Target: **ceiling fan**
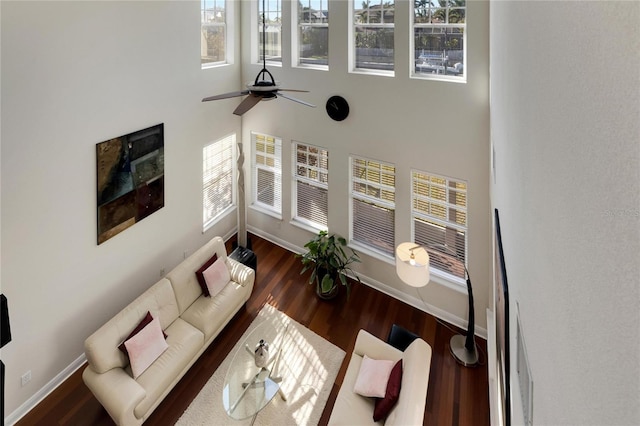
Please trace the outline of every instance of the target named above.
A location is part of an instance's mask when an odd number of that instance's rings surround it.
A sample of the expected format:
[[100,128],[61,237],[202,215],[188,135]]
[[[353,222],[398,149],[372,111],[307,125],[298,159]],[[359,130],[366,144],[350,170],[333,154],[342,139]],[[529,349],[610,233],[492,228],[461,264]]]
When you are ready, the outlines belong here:
[[262,49],[263,67],[256,77],[254,82],[247,84],[247,90],[232,92],[203,98],[201,102],[224,99],[249,95],[248,97],[243,100],[233,112],[233,114],[240,116],[248,111],[262,100],[271,100],[280,97],[311,107],[315,107],[315,105],[281,93],[282,91],[295,92],[309,92],[308,90],[286,89],[282,89],[271,74],[266,68],[266,48],[265,37],[266,31],[265,8],[265,1],[262,1]]

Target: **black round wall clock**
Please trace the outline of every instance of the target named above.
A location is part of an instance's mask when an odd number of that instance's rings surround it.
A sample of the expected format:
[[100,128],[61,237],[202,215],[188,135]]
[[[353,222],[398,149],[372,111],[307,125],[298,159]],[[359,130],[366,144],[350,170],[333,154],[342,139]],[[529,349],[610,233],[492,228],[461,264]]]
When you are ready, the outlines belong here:
[[326,110],[329,117],[336,121],[341,121],[345,119],[349,114],[349,105],[345,98],[339,95],[335,95],[330,97],[327,101],[326,106]]

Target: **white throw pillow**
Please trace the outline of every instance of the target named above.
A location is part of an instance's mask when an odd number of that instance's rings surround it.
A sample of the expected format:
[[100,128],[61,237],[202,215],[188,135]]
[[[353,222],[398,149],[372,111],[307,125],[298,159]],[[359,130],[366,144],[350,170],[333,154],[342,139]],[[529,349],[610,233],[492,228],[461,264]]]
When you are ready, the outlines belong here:
[[389,360],[376,360],[364,355],[354,387],[354,392],[362,396],[384,398],[386,393],[387,384],[392,370],[396,362]]
[[230,274],[225,262],[223,259],[218,258],[212,265],[203,272],[204,278],[211,297],[215,297],[230,281]]
[[150,323],[146,325],[143,329],[124,343],[128,351],[133,377],[136,379],[169,347],[165,340],[163,334],[158,318],[154,318]]

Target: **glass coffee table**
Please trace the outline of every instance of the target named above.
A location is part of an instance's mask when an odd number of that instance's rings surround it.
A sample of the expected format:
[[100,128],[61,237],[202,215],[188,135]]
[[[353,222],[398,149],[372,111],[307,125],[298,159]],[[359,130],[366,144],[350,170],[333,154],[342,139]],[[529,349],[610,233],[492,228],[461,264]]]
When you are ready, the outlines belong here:
[[[241,344],[234,355],[224,381],[222,396],[224,409],[229,416],[236,420],[243,420],[256,415],[261,410],[279,393],[283,400],[287,400],[280,387],[281,377],[275,375],[278,371],[278,365],[281,361],[281,350],[288,326],[279,329],[266,321],[254,329]],[[265,366],[261,368],[256,365],[254,351],[261,339],[269,344],[269,357]]]

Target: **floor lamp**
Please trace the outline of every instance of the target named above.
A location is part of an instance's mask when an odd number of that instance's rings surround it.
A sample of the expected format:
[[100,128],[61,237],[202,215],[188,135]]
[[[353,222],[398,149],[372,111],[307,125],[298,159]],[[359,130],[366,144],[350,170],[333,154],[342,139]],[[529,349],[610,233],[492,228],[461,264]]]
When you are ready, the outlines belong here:
[[[430,262],[429,255],[427,251],[427,247],[411,242],[400,243],[396,249],[396,268],[397,274],[403,282],[410,286],[419,288],[427,285],[430,280],[429,264]],[[475,341],[475,325],[474,306],[472,288],[468,271],[462,260],[448,247],[444,245],[430,245],[428,248],[439,249],[444,249],[447,254],[453,256],[457,261],[461,262],[464,268],[468,294],[469,310],[469,316],[467,332],[465,336],[459,334],[452,337],[450,341],[450,350],[452,355],[457,362],[467,367],[472,367],[478,365],[478,353]]]

